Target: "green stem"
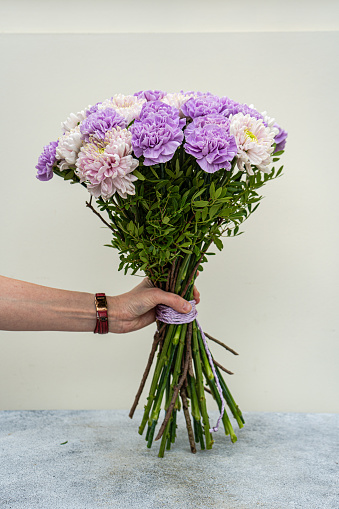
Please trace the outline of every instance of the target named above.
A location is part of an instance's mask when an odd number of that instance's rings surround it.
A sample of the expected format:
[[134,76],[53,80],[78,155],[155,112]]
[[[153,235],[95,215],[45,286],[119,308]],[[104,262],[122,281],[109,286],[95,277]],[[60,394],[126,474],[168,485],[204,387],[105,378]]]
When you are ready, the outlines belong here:
[[191,254],[186,254],[182,262],[179,270],[175,287],[174,293],[178,294],[183,280],[185,279],[189,262],[189,261]]
[[215,365],[216,372],[218,376],[221,387],[226,401],[233,415],[237,422],[240,429],[242,428],[245,422],[241,412],[238,406],[235,402],[222,376],[218,367],[216,366]]
[[149,426],[149,431],[147,441],[147,447],[150,448],[151,448],[153,440],[153,436],[154,436],[155,429],[157,422],[155,419],[153,422],[152,420],[152,424],[153,425]]
[[203,434],[202,426],[200,421],[201,420],[197,421],[197,428],[199,440],[200,442],[201,450],[205,450],[205,445],[204,441]]
[[141,436],[148,420],[149,415],[155,396],[155,392],[157,388],[159,378],[161,374],[162,370],[167,358],[167,352],[172,336],[174,329],[174,325],[170,325],[167,330],[165,339],[162,350],[158,354],[157,361],[151,385],[149,395],[147,399],[147,403],[145,407],[143,418],[138,431]]
[[211,380],[214,379],[214,375],[209,362],[205,348],[200,330],[201,329],[197,328],[197,332],[200,350],[201,357],[202,357],[203,364],[205,371],[205,377]]
[[172,345],[172,350],[168,362],[165,366],[162,373],[158,387],[157,393],[154,402],[153,410],[151,416],[152,420],[158,420],[159,416],[164,392],[166,387],[167,381],[170,377],[170,371],[172,366],[172,362],[178,345]]
[[176,434],[176,427],[177,427],[176,423],[177,415],[177,411],[175,410],[173,410],[172,416],[171,433],[170,431],[171,437],[171,442],[173,443],[175,442]]
[[204,393],[204,388],[202,370],[202,366],[199,351],[198,339],[197,334],[197,327],[195,321],[193,323],[193,335],[192,333],[193,345],[192,351],[197,383],[197,391],[199,404],[203,422],[206,440],[206,448],[211,450],[213,442],[212,436],[209,430],[210,426],[209,420],[207,412],[206,401]]
[[[226,409],[224,409],[222,419],[226,435],[230,435],[232,443],[236,442],[237,438],[235,434],[231,423],[227,414]],[[206,377],[207,381],[212,393],[212,395],[216,401],[218,405],[219,411],[221,411],[222,407],[222,403],[216,384],[214,380],[211,380]]]
[[191,413],[195,420],[200,421],[201,416],[200,415],[199,406],[196,388],[195,384],[196,384],[194,377],[188,376],[190,392],[191,394]]
[[171,422],[171,419],[170,419],[167,424],[162,437],[160,446],[159,451],[158,457],[164,457],[164,453],[166,444],[168,437],[169,430]]

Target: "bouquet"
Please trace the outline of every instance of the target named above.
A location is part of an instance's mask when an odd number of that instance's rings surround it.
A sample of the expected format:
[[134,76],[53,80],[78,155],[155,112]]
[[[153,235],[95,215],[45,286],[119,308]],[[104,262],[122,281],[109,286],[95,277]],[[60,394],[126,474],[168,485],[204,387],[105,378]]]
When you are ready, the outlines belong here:
[[[70,116],[62,125],[63,135],[45,147],[36,167],[38,180],[47,181],[56,175],[73,184],[78,183],[86,188],[90,196],[86,204],[111,231],[112,239],[108,246],[118,249],[120,258],[119,270],[129,271],[133,274],[144,273],[155,287],[178,294],[191,302],[192,310],[188,315],[177,313],[165,306],[157,307],[157,327],[147,365],[130,414],[132,418],[153,362],[155,366],[150,389],[139,430],[140,435],[146,430],[147,448],[160,439],[159,458],[175,443],[178,411],[183,410],[191,451],[196,453],[196,442],[203,449],[212,449],[214,433],[222,422],[225,432],[233,443],[237,440],[230,418],[231,413],[240,429],[244,423],[243,416],[230,391],[221,372],[233,374],[214,359],[207,340],[218,343],[231,353],[238,355],[233,349],[204,332],[197,319],[193,290],[197,274],[213,253],[208,251],[214,244],[220,252],[223,247],[222,237],[240,236],[239,226],[257,209],[262,196],[258,193],[260,188],[281,175],[283,167],[277,169],[271,164],[278,161],[284,150],[287,134],[266,112],[261,113],[251,106],[237,102],[225,96],[219,97],[211,93],[193,92],[166,93],[158,90],[148,90],[129,95],[118,94]],[[210,425],[206,400],[207,394],[215,399],[221,414],[215,426]],[[164,416],[159,418],[164,405]]]

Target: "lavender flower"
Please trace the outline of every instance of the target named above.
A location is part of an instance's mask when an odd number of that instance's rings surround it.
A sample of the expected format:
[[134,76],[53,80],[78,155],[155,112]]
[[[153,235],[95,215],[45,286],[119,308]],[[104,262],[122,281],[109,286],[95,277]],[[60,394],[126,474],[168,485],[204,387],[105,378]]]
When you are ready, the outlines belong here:
[[87,142],[90,140],[90,136],[94,136],[98,139],[104,140],[106,132],[117,126],[124,128],[126,128],[126,122],[125,118],[120,115],[117,111],[112,108],[106,108],[106,109],[95,112],[90,115],[84,120],[80,126],[80,130],[83,139]]
[[224,111],[225,107],[220,98],[209,93],[199,95],[198,91],[197,96],[199,97],[191,98],[186,102],[182,105],[181,109],[184,115],[193,119],[200,116],[205,116],[211,114],[218,114]]
[[275,123],[273,127],[277,128],[279,131],[280,132],[276,135],[274,140],[276,144],[276,149],[275,147],[274,153],[277,152],[284,150],[286,143],[286,139],[288,135],[288,133],[284,130],[276,123]]
[[129,129],[132,134],[132,146],[136,157],[145,156],[144,165],[149,166],[159,163],[163,163],[169,161],[173,156],[176,150],[182,143],[184,136],[180,124],[181,118],[174,119],[170,116],[166,117],[158,113],[154,113],[135,121],[133,125]]
[[58,141],[51,141],[48,145],[44,146],[44,149],[41,155],[39,156],[38,163],[35,167],[38,171],[36,177],[38,179],[41,181],[47,181],[53,178],[53,167],[56,162],[56,149],[58,145]]
[[212,115],[200,116],[195,118],[186,128],[184,133],[186,138],[190,134],[197,128],[201,128],[206,125],[211,124],[218,125],[225,128],[225,129],[229,129],[230,120],[221,114],[210,114]]
[[213,173],[223,168],[227,170],[231,170],[231,162],[237,153],[237,146],[234,136],[229,134],[229,129],[215,124],[208,124],[200,128],[195,129],[185,137],[186,141],[184,148],[186,152],[192,155],[196,158],[199,165],[203,170],[209,173]]
[[93,106],[91,106],[91,107],[87,109],[86,114],[87,117],[93,113],[95,113],[99,110],[99,106],[103,103],[102,102],[98,102]]
[[142,108],[139,119],[143,119],[150,115],[152,115],[155,113],[164,117],[165,119],[169,117],[176,121],[181,129],[186,125],[186,119],[182,119],[179,117],[179,113],[178,109],[165,103],[161,101],[152,101],[144,103]]
[[243,113],[243,115],[248,114],[256,119],[263,119],[263,115],[255,109],[250,107],[244,103],[239,103],[225,96],[220,99],[221,104],[222,102],[223,107],[222,111],[224,116],[228,117],[231,115],[235,115],[238,113]]
[[138,99],[145,99],[148,101],[154,101],[162,99],[167,93],[159,90],[149,90],[145,91],[140,91],[134,94]]

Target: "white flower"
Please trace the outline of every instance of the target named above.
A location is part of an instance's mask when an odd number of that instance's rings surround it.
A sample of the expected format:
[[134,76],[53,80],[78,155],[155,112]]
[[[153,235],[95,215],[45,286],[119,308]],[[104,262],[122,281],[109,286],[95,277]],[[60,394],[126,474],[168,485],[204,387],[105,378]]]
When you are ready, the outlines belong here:
[[184,118],[185,116],[182,111],[181,108],[183,104],[193,97],[197,97],[197,94],[193,93],[189,94],[179,93],[170,93],[164,96],[161,100],[163,102],[170,105],[170,106],[175,107],[179,110],[179,114],[180,118]]
[[78,125],[72,129],[64,134],[59,138],[59,142],[56,151],[56,158],[62,162],[58,165],[61,170],[67,169],[72,165],[74,166],[78,156],[78,154],[83,142],[81,138],[80,127]]
[[81,122],[87,117],[87,111],[91,108],[90,104],[86,109],[81,111],[75,114],[71,112],[70,116],[66,119],[66,121],[61,123],[61,127],[63,131],[63,133],[71,131],[73,129]]
[[253,171],[251,165],[255,165],[261,171],[267,172],[269,166],[272,161],[271,155],[273,151],[273,146],[275,134],[270,127],[266,127],[261,119],[257,119],[247,114],[240,113],[230,116],[230,134],[234,135],[238,149],[237,160],[237,165],[240,170],[246,169],[249,175],[253,175]]
[[98,109],[101,110],[108,108],[112,108],[125,118],[127,122],[127,126],[132,120],[139,118],[142,106],[146,102],[146,99],[139,99],[135,96],[131,95],[115,94],[111,99],[105,100],[102,104],[98,105]]
[[265,122],[272,132],[274,132],[274,136],[275,136],[279,133],[279,129],[275,127],[274,128],[275,120],[273,117],[269,117],[266,111],[263,112],[261,112],[261,114],[263,117],[264,122]]

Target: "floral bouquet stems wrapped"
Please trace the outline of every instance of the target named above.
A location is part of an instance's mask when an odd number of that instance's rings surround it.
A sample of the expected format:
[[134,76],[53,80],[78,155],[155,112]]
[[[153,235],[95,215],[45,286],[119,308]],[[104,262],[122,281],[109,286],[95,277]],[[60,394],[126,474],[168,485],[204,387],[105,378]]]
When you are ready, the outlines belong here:
[[[209,93],[193,92],[167,93],[156,90],[126,96],[119,94],[69,117],[62,125],[63,133],[58,140],[47,145],[39,158],[37,178],[44,181],[52,178],[55,174],[72,183],[79,183],[88,189],[91,197],[86,204],[112,232],[110,247],[118,249],[120,256],[119,270],[145,273],[155,287],[179,294],[192,303],[192,310],[188,315],[177,313],[165,306],[157,306],[157,328],[146,368],[130,414],[132,418],[151,367],[155,363],[150,389],[139,430],[140,435],[146,431],[147,448],[160,439],[159,457],[175,443],[178,413],[182,409],[185,417],[191,452],[196,453],[196,442],[203,449],[212,449],[214,433],[222,422],[225,433],[234,443],[237,439],[230,418],[231,413],[240,429],[245,422],[221,372],[232,374],[215,359],[207,342],[207,338],[237,355],[234,350],[205,333],[197,320],[193,291],[197,270],[202,271],[213,244],[220,250],[224,247],[221,238],[239,235],[239,227],[257,208],[262,197],[258,192],[263,185],[279,176],[283,170],[271,167],[283,152],[287,135],[266,113],[260,113],[252,107]],[[210,424],[207,407],[207,397],[214,398],[221,412],[215,427]]]

